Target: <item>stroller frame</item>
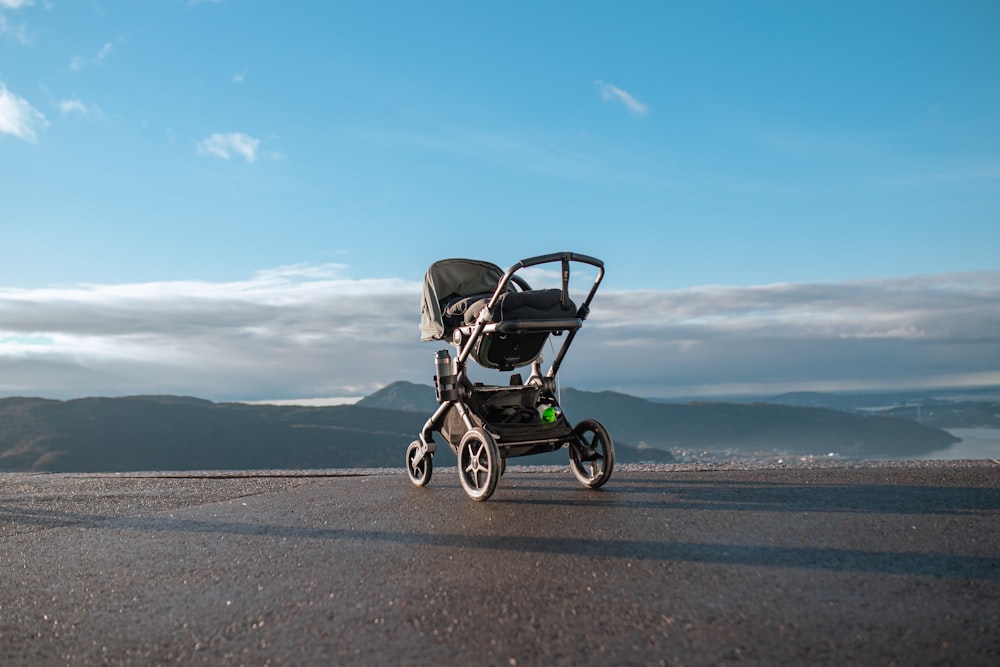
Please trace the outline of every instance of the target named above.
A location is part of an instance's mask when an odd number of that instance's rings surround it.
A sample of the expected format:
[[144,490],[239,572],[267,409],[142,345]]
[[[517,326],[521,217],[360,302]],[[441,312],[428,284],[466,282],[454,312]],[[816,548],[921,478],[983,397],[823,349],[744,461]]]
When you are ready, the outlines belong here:
[[[432,433],[438,430],[456,455],[461,485],[469,497],[478,501],[489,499],[506,467],[506,459],[569,448],[569,466],[580,484],[596,490],[609,480],[614,466],[614,446],[609,433],[596,419],[586,419],[573,426],[563,414],[557,397],[556,375],[575,336],[590,313],[590,305],[605,274],[602,260],[576,253],[564,252],[526,258],[513,265],[500,277],[488,301],[472,323],[454,327],[450,341],[458,353],[453,362],[447,349],[436,352],[435,390],[439,406],[407,449],[406,464],[411,483],[421,488],[431,481],[436,444]],[[526,280],[515,274],[522,269],[549,263],[561,264],[562,286],[559,302],[563,312],[571,316],[542,319],[497,320],[496,307],[506,293],[532,291]],[[519,373],[512,374],[509,385],[487,385],[470,381],[467,366],[470,356],[481,364],[504,371],[529,364],[532,369],[526,382]],[[599,271],[584,301],[577,308],[569,298],[570,262],[589,264]],[[528,355],[537,350],[532,359],[483,364],[478,353],[491,343],[517,351],[523,343]],[[564,339],[548,370],[543,375],[540,349],[550,334]],[[444,334],[430,340],[445,340]],[[472,260],[444,260],[466,262]]]

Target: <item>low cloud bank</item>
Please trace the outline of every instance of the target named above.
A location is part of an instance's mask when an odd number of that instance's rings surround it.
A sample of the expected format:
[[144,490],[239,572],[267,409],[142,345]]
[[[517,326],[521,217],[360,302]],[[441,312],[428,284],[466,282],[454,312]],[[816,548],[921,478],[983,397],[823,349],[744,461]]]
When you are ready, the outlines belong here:
[[[0,395],[62,397],[162,393],[188,394],[218,400],[263,400],[364,395],[397,378],[430,384],[434,346],[418,343],[420,284],[393,279],[353,280],[345,277],[346,267],[301,265],[262,271],[245,281],[215,283],[196,281],[26,289],[0,288]],[[828,284],[783,284],[747,287],[712,286],[670,291],[600,291],[591,316],[563,366],[562,384],[587,389],[614,389],[645,396],[769,393],[800,389],[837,390],[1000,384],[1000,272],[977,272]]]

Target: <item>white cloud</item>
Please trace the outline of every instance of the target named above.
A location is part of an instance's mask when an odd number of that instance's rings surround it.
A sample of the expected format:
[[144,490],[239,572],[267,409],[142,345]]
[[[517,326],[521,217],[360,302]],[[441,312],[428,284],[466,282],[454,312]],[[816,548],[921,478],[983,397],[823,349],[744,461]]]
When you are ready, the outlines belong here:
[[101,64],[106,59],[113,49],[113,45],[109,42],[105,42],[93,57],[74,56],[71,58],[69,66],[71,70],[78,71],[86,66],[97,65]]
[[256,160],[257,152],[260,143],[258,139],[242,133],[215,133],[197,144],[199,154],[218,157],[227,160],[235,156],[241,156],[250,164]]
[[58,104],[62,117],[77,117],[82,118],[99,119],[103,118],[103,113],[97,105],[93,104],[88,104],[76,98],[61,100]]
[[68,99],[60,101],[59,105],[61,113],[64,115],[77,114],[82,115],[86,112],[86,107],[79,99]]
[[32,43],[32,39],[25,24],[14,25],[8,21],[5,15],[0,14],[0,35],[7,35],[11,37],[16,41],[24,45],[28,45]]
[[602,97],[606,101],[616,101],[622,103],[633,115],[644,115],[648,113],[650,109],[647,105],[639,101],[631,94],[614,85],[597,80],[595,84],[600,92]]
[[244,69],[237,73],[232,76],[232,82],[236,84],[242,84],[245,82],[246,72],[246,67]]
[[9,134],[32,143],[36,140],[37,132],[48,126],[48,122],[43,114],[35,109],[27,100],[9,91],[4,83],[0,81],[0,134]]
[[14,10],[34,5],[34,0],[0,0],[0,8]]

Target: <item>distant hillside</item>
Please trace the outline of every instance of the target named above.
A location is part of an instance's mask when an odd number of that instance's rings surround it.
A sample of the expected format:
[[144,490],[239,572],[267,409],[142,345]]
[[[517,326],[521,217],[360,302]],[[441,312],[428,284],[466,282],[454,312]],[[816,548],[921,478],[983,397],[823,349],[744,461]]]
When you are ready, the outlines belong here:
[[779,395],[765,402],[775,404],[817,407],[904,418],[939,428],[1000,428],[1000,401],[996,400],[999,392],[996,388],[981,389],[917,391],[907,392],[885,392],[862,394],[835,394],[812,392],[798,392]]
[[[0,471],[99,471],[401,467],[406,446],[414,439],[436,406],[432,386],[396,382],[352,406],[306,407],[220,403],[178,396],[143,396],[119,398],[89,398],[66,401],[26,398],[0,399]],[[663,404],[613,392],[589,392],[566,389],[561,394],[562,407],[572,423],[591,417],[604,422],[614,438],[619,462],[674,461],[668,449],[771,450],[823,455],[829,452],[856,458],[907,458],[943,449],[958,440],[944,431],[907,419],[818,408],[772,404],[707,403]],[[566,451],[517,459],[522,464],[565,463]],[[439,437],[438,466],[454,466],[454,455]]]
[[922,404],[896,406],[883,411],[880,414],[901,418],[911,419],[927,425],[943,428],[1000,428],[1000,402],[956,401],[936,401]]
[[[355,406],[306,407],[217,403],[194,398],[169,396],[140,396],[120,398],[89,398],[66,401],[26,398],[0,399],[0,470],[16,471],[103,472],[153,470],[280,469],[403,467],[406,446],[415,439],[430,413]],[[619,462],[673,461],[669,452],[641,451],[617,441]],[[554,453],[519,458],[517,464],[565,464],[568,454],[563,450]],[[456,458],[440,437],[436,465],[453,467]]]
[[416,414],[342,406],[320,408],[218,404],[198,399],[150,396],[119,398],[90,398],[67,401],[13,398],[0,400],[0,470],[97,471],[365,467],[400,466],[405,448],[424,421]]
[[763,400],[762,402],[805,407],[816,407],[852,411],[856,410],[862,407],[868,407],[870,403],[876,405],[885,405],[887,401],[892,401],[891,397],[872,399],[874,398],[864,398],[854,395],[845,395],[816,392],[801,391],[782,394],[770,399]]
[[[768,403],[695,402],[683,404],[654,402],[615,392],[588,392],[566,388],[561,393],[561,404],[572,423],[592,416],[605,423],[615,440],[661,448],[682,449],[738,449],[750,451],[775,450],[824,455],[830,452],[857,458],[900,458],[922,455],[942,449],[957,441],[955,437],[939,429],[904,418],[866,413],[858,414],[821,407],[794,406]],[[436,405],[433,387],[409,383],[393,383],[365,400],[385,409],[407,409],[411,406],[425,406],[421,409],[429,415]],[[797,394],[796,399],[813,404],[838,398],[833,394]]]
[[832,452],[855,458],[902,458],[922,455],[945,448],[959,439],[944,431],[908,420],[881,416],[870,416],[828,409],[756,403],[751,404],[702,402],[682,404],[661,404],[613,392],[595,393],[566,389],[562,393],[562,404],[567,415],[574,419],[594,417],[602,421],[614,436],[639,444],[678,449],[699,448],[715,449],[774,450],[820,455]]
[[355,406],[426,413],[427,418],[438,408],[433,387],[404,381],[397,381],[358,401]]

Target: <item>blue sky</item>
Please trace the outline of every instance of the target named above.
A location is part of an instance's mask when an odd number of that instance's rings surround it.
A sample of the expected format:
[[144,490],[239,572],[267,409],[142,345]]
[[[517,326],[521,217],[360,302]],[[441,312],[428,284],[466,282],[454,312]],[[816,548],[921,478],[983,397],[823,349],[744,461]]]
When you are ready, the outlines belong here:
[[[416,345],[419,281],[430,262],[448,256],[478,257],[506,266],[523,257],[565,249],[602,257],[609,270],[575,379],[567,361],[564,384],[659,395],[811,388],[838,389],[1000,383],[997,300],[1000,296],[1000,4],[993,2],[560,2],[296,3],[165,0],[0,0],[0,394],[72,395],[173,392],[225,399],[358,395],[398,378],[426,382],[431,347]],[[354,316],[345,303],[393,304],[391,316]],[[635,321],[625,307],[638,301],[657,317]]]

